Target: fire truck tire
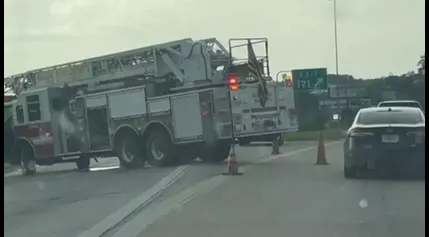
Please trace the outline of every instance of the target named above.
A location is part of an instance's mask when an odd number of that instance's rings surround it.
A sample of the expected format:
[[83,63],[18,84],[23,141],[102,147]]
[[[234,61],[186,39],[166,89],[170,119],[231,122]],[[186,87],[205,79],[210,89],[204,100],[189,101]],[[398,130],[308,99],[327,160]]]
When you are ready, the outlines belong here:
[[129,132],[123,132],[118,138],[116,145],[116,150],[121,166],[122,166],[128,169],[134,169],[143,167],[145,163],[143,157],[139,148],[139,139],[137,135],[133,133]]
[[176,158],[175,158],[178,162],[180,164],[188,164],[192,162],[196,159],[198,158],[198,152],[194,147],[187,145],[179,145],[176,149],[175,154]]
[[215,146],[211,147],[205,146],[203,145],[200,150],[199,154],[199,158],[204,162],[216,163],[225,161],[229,156],[231,147],[231,144],[230,144],[226,142],[220,142]]
[[30,145],[24,143],[19,146],[18,149],[20,161],[21,174],[24,176],[30,176],[35,174],[36,172],[36,163],[35,156],[33,150]]
[[88,170],[90,165],[90,158],[87,156],[81,156],[76,162],[76,163],[78,170],[80,170],[85,171],[83,170]]
[[170,165],[174,164],[175,158],[173,151],[174,147],[171,141],[169,134],[165,131],[161,129],[153,129],[150,133],[145,140],[145,147],[146,155],[148,162],[151,166],[157,166],[157,167]]

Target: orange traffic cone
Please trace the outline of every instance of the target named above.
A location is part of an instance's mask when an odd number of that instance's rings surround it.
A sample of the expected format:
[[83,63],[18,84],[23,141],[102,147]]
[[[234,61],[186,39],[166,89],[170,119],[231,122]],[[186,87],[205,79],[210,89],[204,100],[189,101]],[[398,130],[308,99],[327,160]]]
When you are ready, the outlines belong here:
[[235,149],[235,144],[232,144],[230,156],[229,155],[227,166],[227,171],[224,173],[221,174],[226,175],[241,175],[244,173],[240,173],[238,170],[238,163],[236,158]]
[[321,131],[319,135],[319,139],[318,146],[317,154],[316,165],[327,165],[329,164],[326,159],[325,148],[324,142],[323,131]]

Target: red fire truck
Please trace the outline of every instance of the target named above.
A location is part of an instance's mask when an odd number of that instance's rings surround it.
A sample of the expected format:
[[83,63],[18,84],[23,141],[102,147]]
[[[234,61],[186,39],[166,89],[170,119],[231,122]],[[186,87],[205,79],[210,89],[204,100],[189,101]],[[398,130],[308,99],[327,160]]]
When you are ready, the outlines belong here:
[[[295,122],[288,113],[294,106],[292,89],[280,83],[264,84],[269,77],[268,54],[257,59],[253,52],[246,65],[263,65],[250,76],[253,80],[245,80],[246,75],[233,69],[243,64],[237,64],[235,58],[215,38],[196,41],[185,39],[171,42],[36,70],[6,78],[6,82],[19,96],[13,106],[13,121],[17,141],[15,147],[15,161],[20,163],[24,176],[36,173],[36,165],[48,165],[64,162],[76,162],[78,169],[88,169],[91,158],[118,156],[121,164],[127,168],[139,168],[147,162],[153,166],[171,165],[198,157],[205,162],[222,162],[228,157],[235,138],[278,134],[292,130]],[[253,51],[252,41],[268,43],[266,39],[242,39],[249,52]],[[262,87],[265,92],[264,103],[259,103],[262,99],[260,92]]]

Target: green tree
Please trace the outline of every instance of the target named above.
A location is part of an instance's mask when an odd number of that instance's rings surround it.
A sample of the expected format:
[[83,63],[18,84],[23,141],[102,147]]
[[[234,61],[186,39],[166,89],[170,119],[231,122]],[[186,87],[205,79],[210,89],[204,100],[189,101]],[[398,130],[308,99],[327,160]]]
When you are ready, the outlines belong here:
[[420,58],[420,60],[419,60],[417,65],[418,67],[418,74],[423,75],[425,75],[425,52]]

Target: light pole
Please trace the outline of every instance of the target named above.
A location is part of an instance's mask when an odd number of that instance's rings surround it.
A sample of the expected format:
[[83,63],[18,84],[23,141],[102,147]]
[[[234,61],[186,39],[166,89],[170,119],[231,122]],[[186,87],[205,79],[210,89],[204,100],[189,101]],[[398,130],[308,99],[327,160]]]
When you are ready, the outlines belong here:
[[[334,23],[334,38],[335,56],[335,67],[337,77],[339,75],[338,62],[338,47],[337,28],[337,15],[336,0],[331,0],[333,1],[333,5]],[[337,116],[338,126],[340,129],[340,103],[339,92],[340,88],[337,86],[336,90],[337,96]]]
[[333,0],[333,5],[334,23],[334,35],[335,53],[335,57],[336,71],[336,75],[338,75],[339,74],[338,69],[338,48],[337,31],[337,13],[336,4],[336,0]]

